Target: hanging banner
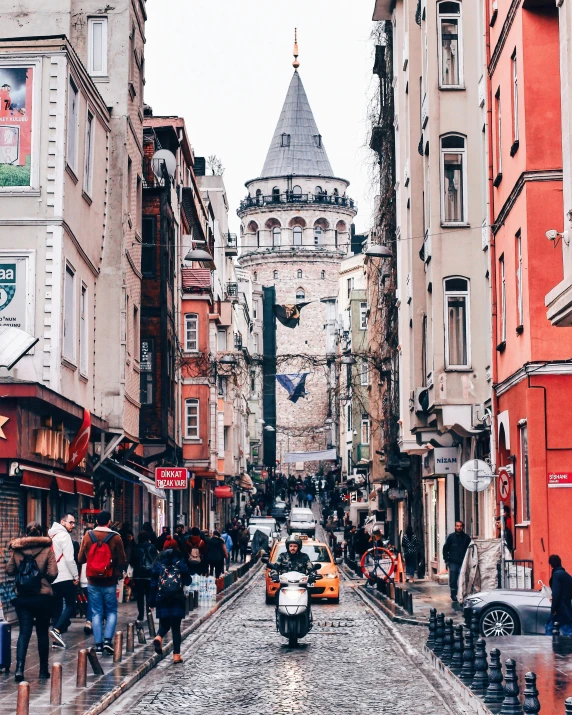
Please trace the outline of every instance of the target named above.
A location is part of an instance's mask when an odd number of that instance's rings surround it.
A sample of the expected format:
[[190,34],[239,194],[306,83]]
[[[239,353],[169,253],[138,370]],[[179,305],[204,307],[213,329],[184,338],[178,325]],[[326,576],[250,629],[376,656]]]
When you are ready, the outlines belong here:
[[301,374],[276,374],[276,378],[280,385],[288,392],[289,395],[288,399],[295,404],[300,398],[304,398],[306,395],[305,385],[306,379],[309,373],[303,373]]
[[0,66],[0,187],[26,187],[30,185],[31,175],[31,135],[32,119],[33,67],[11,66]]
[[84,414],[82,424],[79,430],[71,444],[69,450],[69,460],[66,465],[65,469],[69,472],[76,468],[82,461],[85,457],[87,453],[89,445],[91,432],[91,419],[90,412],[84,408]]
[[308,302],[298,304],[274,305],[273,308],[276,318],[286,327],[290,328],[294,328],[299,325],[301,309],[306,306]]
[[337,451],[334,447],[334,449],[303,452],[287,452],[285,456],[284,463],[289,464],[300,462],[302,463],[312,461],[335,461],[337,458]]

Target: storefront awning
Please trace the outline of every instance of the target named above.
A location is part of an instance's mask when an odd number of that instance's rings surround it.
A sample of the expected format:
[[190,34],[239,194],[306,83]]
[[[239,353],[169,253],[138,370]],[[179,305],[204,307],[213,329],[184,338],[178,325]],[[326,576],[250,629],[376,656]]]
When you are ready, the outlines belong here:
[[73,477],[56,474],[55,476],[57,483],[59,491],[69,494],[75,494],[75,481]]
[[246,474],[241,474],[239,482],[239,486],[244,489],[250,490],[254,488],[254,485],[252,480],[250,476]]
[[196,468],[188,467],[189,472],[191,472],[194,477],[199,477],[205,479],[209,479],[217,481],[224,481],[224,475],[220,475],[215,471],[209,469],[203,468]]
[[101,464],[100,469],[104,471],[108,475],[131,483],[138,484],[140,475],[136,472],[124,466],[107,459],[106,461]]
[[49,491],[55,478],[58,490],[62,493],[69,494],[77,494],[93,498],[94,496],[94,489],[92,481],[87,476],[84,478],[76,477],[65,473],[21,464],[20,469],[23,474],[21,486],[29,488],[35,488]]
[[94,486],[92,481],[88,479],[84,479],[76,477],[75,480],[76,491],[78,495],[80,495],[92,498],[94,497]]
[[148,492],[160,499],[166,500],[166,495],[165,490],[157,488],[151,479],[141,475],[140,480],[141,484],[146,488]]
[[21,485],[23,487],[34,488],[49,491],[51,487],[53,476],[26,470],[24,470],[23,473]]

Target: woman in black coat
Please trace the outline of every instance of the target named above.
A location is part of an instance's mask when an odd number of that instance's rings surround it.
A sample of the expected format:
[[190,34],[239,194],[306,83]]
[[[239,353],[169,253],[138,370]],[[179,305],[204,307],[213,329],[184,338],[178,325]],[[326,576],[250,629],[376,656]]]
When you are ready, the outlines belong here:
[[[181,639],[181,622],[185,615],[185,599],[183,587],[191,584],[191,577],[188,567],[176,541],[172,538],[166,540],[163,551],[152,569],[149,599],[149,605],[156,608],[156,615],[159,620],[158,636],[153,640],[155,652],[162,655],[162,642],[168,631],[172,630],[173,644],[173,663],[183,663],[180,655]],[[173,590],[174,583],[178,582],[178,587]]]

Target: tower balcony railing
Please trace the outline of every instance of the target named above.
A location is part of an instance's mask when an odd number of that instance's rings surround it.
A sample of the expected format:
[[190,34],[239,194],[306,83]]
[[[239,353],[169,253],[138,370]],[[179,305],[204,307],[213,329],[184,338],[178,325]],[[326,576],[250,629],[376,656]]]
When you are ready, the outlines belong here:
[[249,196],[242,200],[240,204],[240,211],[244,211],[251,208],[271,206],[275,205],[310,204],[320,204],[330,206],[337,206],[357,210],[357,203],[352,199],[346,196],[341,196],[334,194],[325,194],[297,193],[290,191],[283,193],[274,193],[270,195],[258,195],[253,197]]

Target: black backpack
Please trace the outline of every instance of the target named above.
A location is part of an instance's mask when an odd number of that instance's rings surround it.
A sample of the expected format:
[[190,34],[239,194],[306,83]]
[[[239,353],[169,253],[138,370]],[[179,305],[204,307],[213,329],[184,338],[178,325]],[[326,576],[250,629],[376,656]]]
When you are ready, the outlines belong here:
[[41,589],[42,574],[33,555],[29,554],[23,554],[23,558],[18,566],[15,577],[16,590],[20,596],[37,595]]
[[157,553],[155,548],[151,543],[139,546],[140,552],[139,567],[142,572],[144,572],[150,576],[153,567],[156,561],[157,557]]
[[182,575],[177,563],[167,563],[162,565],[158,581],[158,594],[162,599],[167,600],[178,599],[183,593]]

